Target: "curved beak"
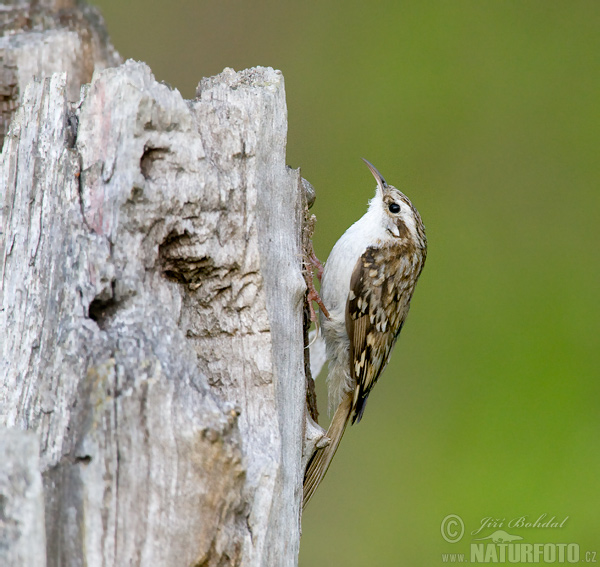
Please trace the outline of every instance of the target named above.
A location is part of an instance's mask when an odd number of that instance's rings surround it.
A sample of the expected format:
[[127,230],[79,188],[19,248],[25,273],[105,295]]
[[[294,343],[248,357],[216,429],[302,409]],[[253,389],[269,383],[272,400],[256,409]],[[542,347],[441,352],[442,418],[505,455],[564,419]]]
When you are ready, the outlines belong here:
[[381,173],[376,169],[374,165],[364,158],[362,158],[371,172],[377,183],[379,191],[380,189],[383,193],[383,189],[387,187],[387,183]]

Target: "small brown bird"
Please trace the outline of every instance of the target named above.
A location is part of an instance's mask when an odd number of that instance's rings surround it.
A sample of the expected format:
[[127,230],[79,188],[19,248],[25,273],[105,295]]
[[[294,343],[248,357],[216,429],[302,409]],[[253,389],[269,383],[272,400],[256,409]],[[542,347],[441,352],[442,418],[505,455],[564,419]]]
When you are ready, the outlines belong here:
[[427,245],[424,226],[418,212],[402,192],[390,185],[370,162],[364,160],[377,182],[375,197],[370,201],[367,213],[347,230],[335,245],[326,263],[322,278],[320,296],[329,313],[329,318],[320,313],[320,321],[329,367],[327,379],[330,409],[337,408],[327,433],[331,443],[315,452],[308,464],[304,480],[303,507],[308,502],[327,471],[349,421],[353,424],[362,418],[370,391],[388,363],[391,352],[407,315],[411,298],[425,261]]

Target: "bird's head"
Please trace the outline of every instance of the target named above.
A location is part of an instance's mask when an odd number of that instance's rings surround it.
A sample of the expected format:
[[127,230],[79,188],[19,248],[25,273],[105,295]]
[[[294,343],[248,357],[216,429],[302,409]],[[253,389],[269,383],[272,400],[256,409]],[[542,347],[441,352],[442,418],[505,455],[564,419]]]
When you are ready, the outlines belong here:
[[383,225],[393,239],[412,240],[420,248],[426,248],[426,240],[424,226],[417,210],[403,193],[393,186],[388,185],[381,173],[368,161],[363,158],[364,161],[376,180],[377,184],[375,197],[369,202],[369,208],[376,210],[381,219]]

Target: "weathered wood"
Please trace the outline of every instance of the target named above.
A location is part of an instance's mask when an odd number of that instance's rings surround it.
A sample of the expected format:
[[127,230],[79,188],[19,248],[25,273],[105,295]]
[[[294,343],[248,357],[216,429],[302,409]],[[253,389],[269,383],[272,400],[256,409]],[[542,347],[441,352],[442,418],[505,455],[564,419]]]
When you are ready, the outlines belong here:
[[29,85],[9,131],[0,163],[2,214],[0,242],[0,423],[39,434],[45,494],[48,565],[295,565],[297,561],[305,415],[305,389],[302,314],[305,286],[300,272],[303,207],[299,172],[285,167],[286,109],[282,74],[266,67],[222,74],[202,81],[196,101],[184,101],[178,92],[156,82],[144,64],[131,62],[96,74],[77,106],[69,105],[66,75],[58,73]]
[[96,8],[76,0],[13,0],[0,6],[0,148],[13,115],[21,101],[26,85],[35,77],[48,76],[55,72],[67,72],[67,94],[70,101],[78,100],[81,85],[90,82],[94,71],[118,65],[122,60],[109,40],[102,17]]
[[39,468],[39,445],[35,434],[28,432],[0,428],[0,564],[4,567],[44,567],[46,563],[46,547],[44,521],[44,503],[41,474]]

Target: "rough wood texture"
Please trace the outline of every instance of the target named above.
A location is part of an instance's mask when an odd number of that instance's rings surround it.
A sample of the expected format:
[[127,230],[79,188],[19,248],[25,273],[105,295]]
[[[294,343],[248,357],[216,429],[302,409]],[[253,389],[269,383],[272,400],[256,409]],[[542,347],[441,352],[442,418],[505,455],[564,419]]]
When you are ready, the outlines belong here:
[[117,65],[121,62],[120,56],[109,41],[102,18],[95,8],[77,0],[13,0],[0,6],[0,148],[13,115],[21,100],[26,86],[34,77],[48,76],[55,72],[67,72],[67,93],[70,101],[78,100],[81,85],[90,82],[94,71]]
[[44,567],[46,552],[44,524],[44,503],[41,476],[39,470],[39,444],[34,433],[0,428],[0,564],[4,567]]
[[302,313],[305,288],[300,269],[303,206],[299,172],[285,167],[286,108],[282,74],[267,68],[225,72],[201,83],[196,101],[184,101],[178,92],[156,82],[145,64],[131,62],[96,74],[77,106],[68,104],[68,81],[62,73],[29,85],[9,131],[0,163],[2,213],[0,241],[0,425],[36,431],[40,439],[49,566],[293,565],[297,563],[305,412],[305,390]]

